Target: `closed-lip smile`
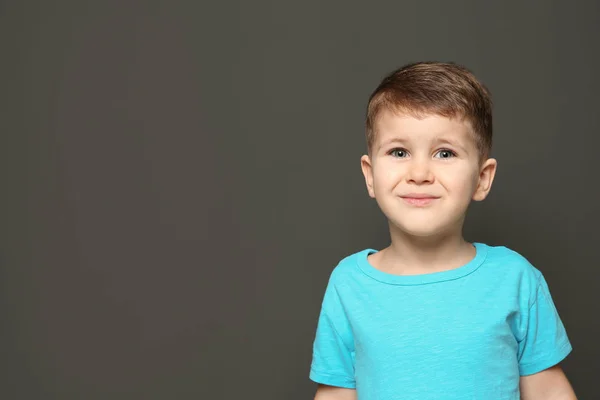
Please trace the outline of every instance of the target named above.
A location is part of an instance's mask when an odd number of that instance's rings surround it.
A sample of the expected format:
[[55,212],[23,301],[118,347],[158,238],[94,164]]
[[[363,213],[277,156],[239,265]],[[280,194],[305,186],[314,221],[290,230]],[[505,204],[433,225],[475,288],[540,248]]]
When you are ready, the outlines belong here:
[[413,206],[420,206],[418,207],[426,206],[430,204],[435,200],[440,198],[438,196],[422,193],[411,193],[400,196],[405,202]]
[[411,194],[402,195],[399,197],[406,198],[425,199],[431,198],[432,199],[440,198],[438,196],[434,196],[429,194],[419,193],[409,193]]

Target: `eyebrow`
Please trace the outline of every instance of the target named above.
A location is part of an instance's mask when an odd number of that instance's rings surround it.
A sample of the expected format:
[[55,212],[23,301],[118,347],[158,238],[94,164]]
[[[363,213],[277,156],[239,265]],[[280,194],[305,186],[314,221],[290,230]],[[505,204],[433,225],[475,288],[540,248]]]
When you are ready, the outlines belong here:
[[[437,145],[442,144],[446,144],[460,149],[465,152],[467,152],[466,148],[458,142],[442,137],[437,137],[432,140]],[[398,137],[394,137],[382,143],[378,148],[380,150],[393,144],[405,144],[408,140]]]
[[440,137],[438,137],[434,139],[434,143],[439,144],[447,144],[458,148],[465,152],[467,152],[467,149],[462,145],[458,142],[446,139],[447,138]]
[[381,150],[383,148],[395,143],[402,144],[406,142],[406,140],[396,137],[393,138],[388,140],[380,144],[380,145],[377,150]]

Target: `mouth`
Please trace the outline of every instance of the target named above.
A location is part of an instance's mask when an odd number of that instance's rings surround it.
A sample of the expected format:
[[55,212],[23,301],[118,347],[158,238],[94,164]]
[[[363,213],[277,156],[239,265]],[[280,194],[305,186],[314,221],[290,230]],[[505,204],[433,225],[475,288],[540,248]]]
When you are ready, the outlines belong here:
[[435,196],[423,194],[410,194],[405,196],[400,196],[403,200],[405,202],[410,205],[419,207],[423,207],[428,205],[440,198]]

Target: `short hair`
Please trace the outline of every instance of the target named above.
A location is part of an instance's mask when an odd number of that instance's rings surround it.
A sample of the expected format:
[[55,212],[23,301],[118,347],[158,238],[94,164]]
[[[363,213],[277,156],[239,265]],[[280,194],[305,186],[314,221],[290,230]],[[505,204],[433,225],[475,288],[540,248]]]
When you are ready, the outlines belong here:
[[427,61],[408,64],[398,69],[385,77],[369,98],[366,120],[366,133],[367,145],[370,152],[374,143],[376,134],[375,127],[378,118],[382,111],[386,110],[401,113],[405,113],[419,118],[431,114],[452,118],[460,118],[469,122],[474,132],[477,146],[482,159],[488,156],[491,151],[492,143],[492,101],[490,92],[466,67],[453,63]]

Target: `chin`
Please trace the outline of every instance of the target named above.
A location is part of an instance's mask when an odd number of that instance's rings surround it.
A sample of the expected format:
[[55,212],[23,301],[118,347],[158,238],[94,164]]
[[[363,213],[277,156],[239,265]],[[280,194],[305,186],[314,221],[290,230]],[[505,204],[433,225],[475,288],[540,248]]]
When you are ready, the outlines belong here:
[[408,229],[400,227],[398,227],[401,231],[407,235],[414,237],[421,238],[428,238],[432,237],[439,236],[445,232],[442,230],[420,229]]
[[441,225],[431,223],[425,221],[408,224],[407,223],[395,222],[390,220],[390,224],[397,230],[402,232],[403,234],[408,235],[413,237],[422,238],[434,237],[444,235],[448,233],[449,229]]

